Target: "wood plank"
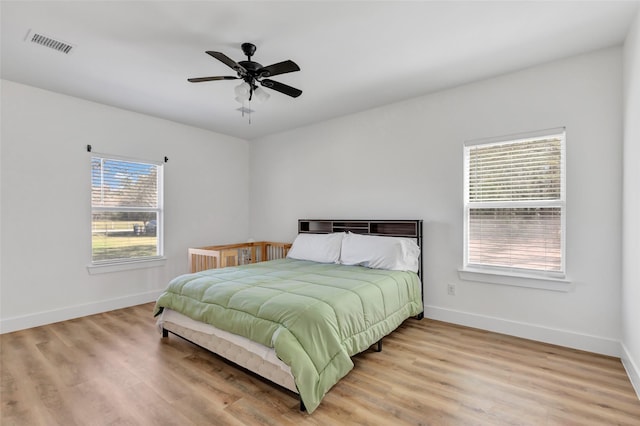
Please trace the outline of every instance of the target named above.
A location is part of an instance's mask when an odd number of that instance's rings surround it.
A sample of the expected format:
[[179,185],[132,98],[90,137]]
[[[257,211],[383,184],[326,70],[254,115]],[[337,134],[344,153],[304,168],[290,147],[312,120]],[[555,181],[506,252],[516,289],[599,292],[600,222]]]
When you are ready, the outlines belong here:
[[211,424],[228,425],[372,425],[463,424],[486,425],[518,424],[527,425],[607,424],[640,425],[640,404],[619,359],[426,319],[419,321],[410,319],[385,339],[382,353],[369,350],[354,357],[354,370],[328,392],[319,408],[312,414],[300,412],[297,398],[290,392],[271,384],[180,338],[161,339],[152,316],[153,303],[133,307],[7,334],[0,336],[0,424],[5,425],[145,425],[168,424],[191,425]]

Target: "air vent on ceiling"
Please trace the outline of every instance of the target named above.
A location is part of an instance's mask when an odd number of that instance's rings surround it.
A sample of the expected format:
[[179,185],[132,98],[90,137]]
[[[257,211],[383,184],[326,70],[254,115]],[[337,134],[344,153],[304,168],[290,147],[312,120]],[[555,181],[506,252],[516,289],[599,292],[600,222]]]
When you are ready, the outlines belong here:
[[71,53],[71,52],[74,47],[73,45],[33,31],[29,31],[26,40],[58,51],[67,54]]

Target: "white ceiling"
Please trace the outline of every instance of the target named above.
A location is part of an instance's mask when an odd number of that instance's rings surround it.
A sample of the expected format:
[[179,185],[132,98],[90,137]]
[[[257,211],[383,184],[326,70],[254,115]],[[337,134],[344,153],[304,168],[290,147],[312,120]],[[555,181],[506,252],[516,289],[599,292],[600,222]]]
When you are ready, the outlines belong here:
[[[356,1],[279,2],[271,1],[72,1],[1,1],[1,78],[250,140],[266,135],[383,105],[560,58],[623,43],[639,2],[591,1],[406,2]],[[241,115],[233,90],[236,81],[188,83],[186,78],[219,75],[235,75],[231,68],[205,54],[205,50],[221,51],[236,61],[245,60],[239,47],[243,41],[258,45],[254,60],[266,66],[289,58],[299,64],[301,71],[272,78],[303,90],[303,94],[295,99],[270,90],[271,97],[265,104],[252,103],[251,123]],[[25,41],[30,29],[76,46],[69,55]]]

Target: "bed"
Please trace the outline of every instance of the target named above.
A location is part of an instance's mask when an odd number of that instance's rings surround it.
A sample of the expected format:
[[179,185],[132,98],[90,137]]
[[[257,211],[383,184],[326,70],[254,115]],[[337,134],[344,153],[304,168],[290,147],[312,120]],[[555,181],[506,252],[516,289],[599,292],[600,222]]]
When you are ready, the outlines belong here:
[[382,338],[393,331],[409,317],[422,318],[423,312],[421,265],[422,222],[418,220],[402,221],[370,221],[298,220],[299,233],[286,257],[257,263],[201,271],[175,277],[157,301],[153,314],[158,316],[158,327],[164,338],[170,332],[207,349],[299,395],[302,408],[311,413],[317,408],[327,391],[353,368],[352,356],[375,345],[380,351]]

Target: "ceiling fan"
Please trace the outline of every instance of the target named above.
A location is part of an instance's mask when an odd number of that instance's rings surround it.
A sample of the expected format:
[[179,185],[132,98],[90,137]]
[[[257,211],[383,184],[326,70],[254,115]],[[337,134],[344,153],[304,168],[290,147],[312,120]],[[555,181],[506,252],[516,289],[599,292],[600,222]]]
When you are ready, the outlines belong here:
[[295,98],[301,95],[302,91],[298,89],[268,78],[273,76],[301,70],[295,62],[288,60],[267,66],[262,66],[261,64],[251,60],[256,50],[256,45],[249,43],[243,43],[241,46],[243,53],[247,56],[247,60],[236,62],[221,52],[211,51],[206,51],[206,53],[236,71],[237,76],[219,76],[192,78],[188,78],[188,81],[193,83],[210,81],[225,80],[233,80],[242,79],[244,82],[235,88],[236,100],[240,102],[247,100],[251,100],[254,94],[262,100],[265,100],[270,96],[258,87],[258,84],[265,87]]

